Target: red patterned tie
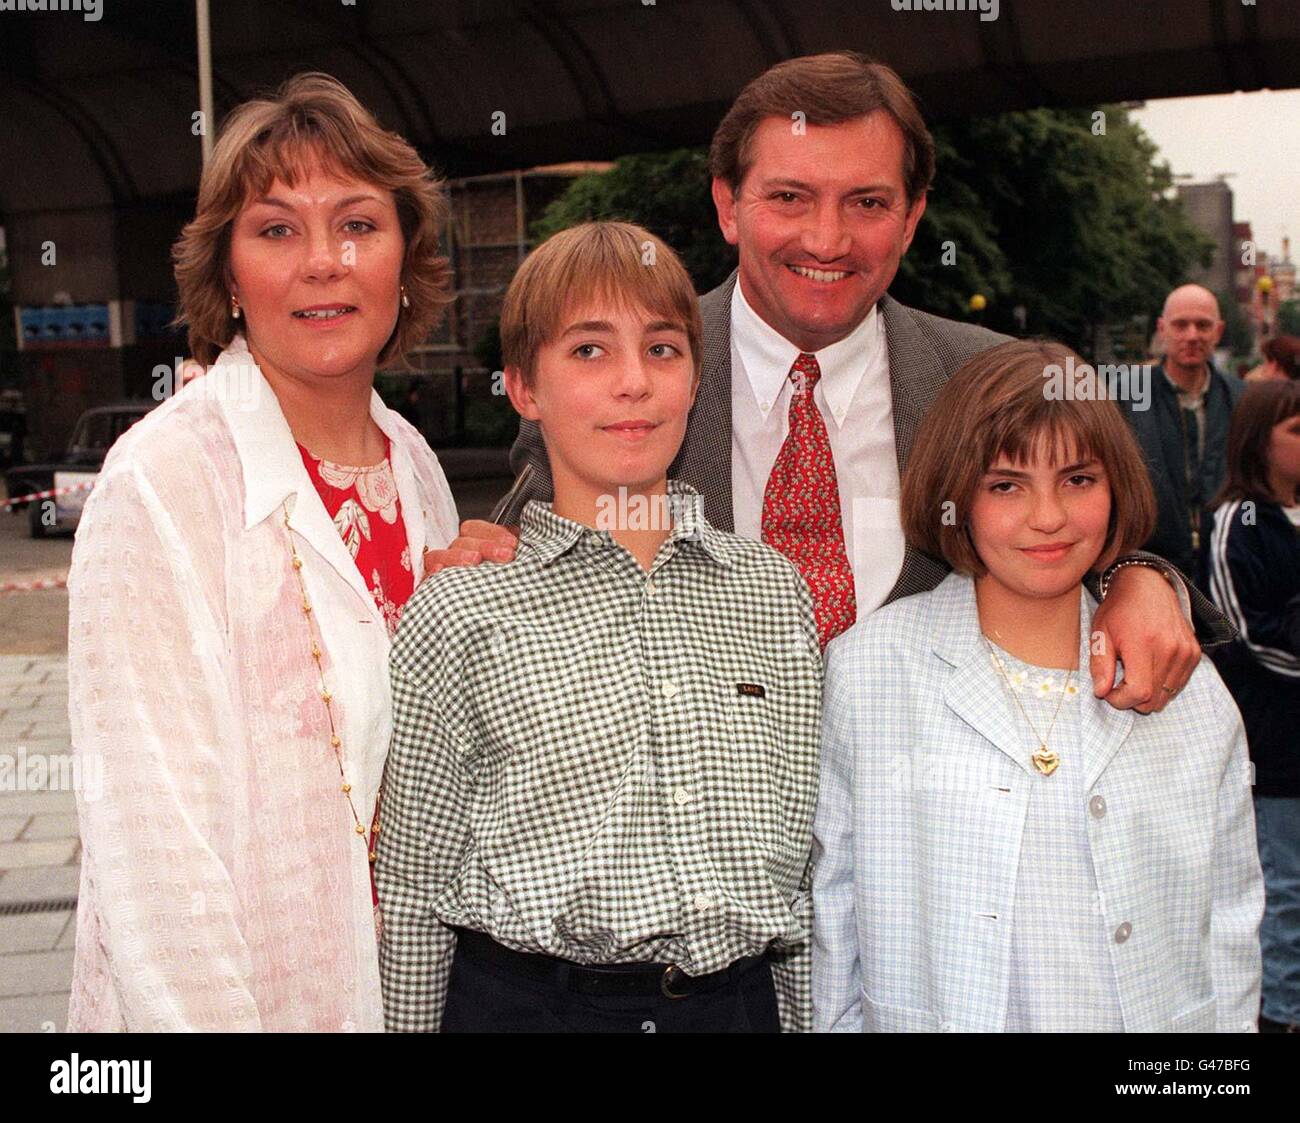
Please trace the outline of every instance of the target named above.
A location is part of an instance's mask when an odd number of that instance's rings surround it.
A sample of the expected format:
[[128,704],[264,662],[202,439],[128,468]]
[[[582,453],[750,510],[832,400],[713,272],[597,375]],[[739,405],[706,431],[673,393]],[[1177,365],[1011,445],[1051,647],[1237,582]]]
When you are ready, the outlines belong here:
[[801,353],[789,371],[793,389],[788,415],[788,432],[765,487],[762,516],[762,540],[778,550],[796,565],[811,590],[819,637],[822,647],[854,623],[856,612],[854,581],[846,552],[836,472],[825,423],[815,403],[813,391],[822,374],[814,354]]

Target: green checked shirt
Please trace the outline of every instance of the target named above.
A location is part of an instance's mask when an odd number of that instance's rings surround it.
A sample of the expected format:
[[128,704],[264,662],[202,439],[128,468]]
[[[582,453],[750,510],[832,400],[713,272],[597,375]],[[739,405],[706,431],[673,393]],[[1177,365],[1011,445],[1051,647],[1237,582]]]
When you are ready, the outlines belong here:
[[407,603],[390,657],[395,728],[386,767],[376,873],[383,923],[379,962],[389,1031],[436,1030],[440,1024],[457,926],[481,931],[507,947],[588,964],[671,962],[689,974],[707,974],[771,949],[783,1028],[803,1031],[810,1025],[811,825],[816,798],[822,665],[809,593],[797,570],[773,549],[709,526],[693,489],[672,481],[673,528],[648,573],[609,534],[560,517],[536,500],[525,508],[517,557],[509,564],[445,570],[425,581]]

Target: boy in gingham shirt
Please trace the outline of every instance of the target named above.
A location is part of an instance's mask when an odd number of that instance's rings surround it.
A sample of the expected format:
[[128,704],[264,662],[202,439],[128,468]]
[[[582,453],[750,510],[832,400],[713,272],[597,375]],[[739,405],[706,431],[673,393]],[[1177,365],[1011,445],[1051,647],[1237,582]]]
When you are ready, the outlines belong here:
[[643,229],[623,223],[592,223],[561,232],[526,258],[505,296],[501,325],[507,391],[517,410],[544,430],[555,488],[554,503],[526,506],[514,562],[446,570],[426,581],[408,603],[391,655],[395,731],[386,771],[377,875],[384,924],[380,958],[387,1027],[395,1031],[792,1031],[810,1027],[810,845],[817,781],[821,658],[809,591],[796,569],[772,548],[713,529],[691,487],[665,477],[681,442],[700,372],[700,319],[690,279],[670,249]]

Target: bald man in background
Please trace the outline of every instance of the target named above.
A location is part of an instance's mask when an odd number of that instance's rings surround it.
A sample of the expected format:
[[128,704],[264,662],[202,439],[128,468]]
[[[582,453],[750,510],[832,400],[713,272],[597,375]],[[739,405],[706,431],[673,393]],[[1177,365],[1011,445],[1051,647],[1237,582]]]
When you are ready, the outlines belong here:
[[1158,503],[1157,529],[1145,548],[1163,557],[1188,574],[1197,574],[1204,507],[1224,484],[1228,429],[1233,409],[1245,386],[1239,379],[1218,369],[1212,359],[1225,327],[1215,295],[1200,285],[1186,284],[1168,294],[1157,327],[1165,356],[1151,378],[1150,408],[1141,409],[1131,400],[1125,411],[1146,457]]

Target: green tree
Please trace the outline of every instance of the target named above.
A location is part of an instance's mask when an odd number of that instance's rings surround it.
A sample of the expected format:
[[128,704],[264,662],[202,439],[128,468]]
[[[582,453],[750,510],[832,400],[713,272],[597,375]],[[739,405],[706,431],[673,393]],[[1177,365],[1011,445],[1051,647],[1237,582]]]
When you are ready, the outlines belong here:
[[[970,318],[969,297],[980,292],[989,301],[980,321],[999,330],[1023,334],[1014,309],[1024,307],[1023,332],[1054,336],[1089,354],[1096,325],[1150,313],[1193,263],[1208,263],[1212,244],[1190,224],[1177,201],[1168,196],[1172,181],[1168,166],[1156,162],[1156,147],[1124,109],[1107,107],[1102,133],[1092,110],[1042,109],[946,123],[936,127],[937,174],[924,217],[890,291],[907,303],[949,317]],[[735,265],[735,253],[720,236],[708,187],[707,154],[701,149],[622,157],[610,172],[580,177],[550,205],[530,231],[537,241],[580,221],[617,217],[643,224],[678,251],[701,293],[722,281]]]
[[1300,335],[1300,300],[1293,300],[1279,304],[1277,311],[1277,329],[1279,333],[1291,335]]
[[680,149],[666,152],[634,155],[620,158],[609,172],[580,176],[549,205],[530,230],[534,243],[577,223],[594,220],[623,220],[638,223],[661,238],[678,253],[701,294],[721,283],[736,265],[735,253],[720,234],[711,197],[706,151],[699,149]]
[[[1177,201],[1167,196],[1173,179],[1167,165],[1156,163],[1156,147],[1123,108],[1106,107],[1099,116],[1086,109],[1040,109],[946,123],[936,127],[937,173],[925,216],[892,290],[900,299],[946,315],[965,316],[970,295],[979,290],[990,300],[982,321],[1002,331],[1021,333],[1013,309],[1024,307],[1024,332],[1056,337],[1088,353],[1095,326],[1150,312],[1195,262],[1208,263],[1212,244],[1190,224]],[[957,267],[944,264],[943,243],[954,243]]]
[[1216,294],[1220,309],[1220,313],[1225,323],[1225,328],[1222,343],[1236,358],[1245,359],[1253,352],[1255,341],[1249,322],[1231,292],[1220,292]]

